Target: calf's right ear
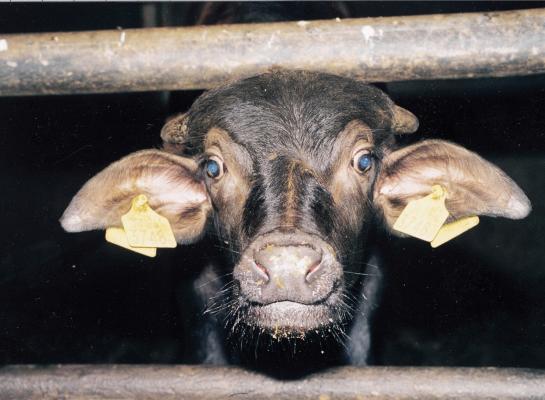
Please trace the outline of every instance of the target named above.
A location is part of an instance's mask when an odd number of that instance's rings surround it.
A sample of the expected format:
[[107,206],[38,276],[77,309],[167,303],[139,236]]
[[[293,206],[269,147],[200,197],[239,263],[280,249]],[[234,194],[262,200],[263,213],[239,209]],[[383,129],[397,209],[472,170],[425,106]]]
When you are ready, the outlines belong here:
[[110,165],[87,182],[74,197],[60,219],[61,226],[68,232],[77,232],[121,226],[121,216],[130,209],[132,199],[139,194],[145,194],[152,209],[168,219],[177,242],[184,244],[196,241],[203,233],[211,207],[206,188],[203,182],[197,178],[197,164],[191,159],[156,150],[143,150],[129,155]]

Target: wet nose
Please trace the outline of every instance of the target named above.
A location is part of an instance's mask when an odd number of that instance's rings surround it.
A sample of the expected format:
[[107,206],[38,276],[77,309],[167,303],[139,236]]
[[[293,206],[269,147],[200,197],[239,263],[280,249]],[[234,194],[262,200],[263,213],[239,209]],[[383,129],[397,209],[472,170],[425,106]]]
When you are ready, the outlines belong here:
[[[290,245],[284,246],[268,245],[255,253],[254,258],[254,272],[263,282],[264,297],[273,297],[278,301],[283,299],[288,300],[299,295],[305,296],[307,291],[311,290],[310,287],[317,279],[323,271],[322,260],[322,252],[306,245]],[[283,292],[290,296],[282,296]]]

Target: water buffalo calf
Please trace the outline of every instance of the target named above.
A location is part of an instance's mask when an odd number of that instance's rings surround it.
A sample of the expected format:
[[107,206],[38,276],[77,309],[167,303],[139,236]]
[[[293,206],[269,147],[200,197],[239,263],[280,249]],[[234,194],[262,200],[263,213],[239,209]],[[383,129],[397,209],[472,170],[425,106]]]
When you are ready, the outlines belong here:
[[241,363],[301,371],[336,363],[367,364],[369,349],[369,318],[379,290],[380,270],[377,266],[375,227],[381,225],[396,234],[391,227],[408,201],[427,195],[435,183],[447,189],[446,204],[452,218],[479,215],[517,219],[526,217],[531,207],[526,195],[505,173],[476,154],[448,141],[426,140],[403,147],[396,145],[396,136],[415,132],[419,122],[412,113],[394,104],[388,96],[376,87],[344,77],[301,71],[276,71],[237,81],[207,92],[195,101],[190,110],[169,120],[160,132],[166,148],[142,150],[116,161],[87,182],[71,201],[60,222],[68,233],[121,226],[120,217],[129,210],[132,197],[144,193],[156,211],[169,219],[178,243],[187,244],[205,238],[222,246],[221,257],[204,266],[192,289],[207,309],[196,328],[195,361],[211,363]]

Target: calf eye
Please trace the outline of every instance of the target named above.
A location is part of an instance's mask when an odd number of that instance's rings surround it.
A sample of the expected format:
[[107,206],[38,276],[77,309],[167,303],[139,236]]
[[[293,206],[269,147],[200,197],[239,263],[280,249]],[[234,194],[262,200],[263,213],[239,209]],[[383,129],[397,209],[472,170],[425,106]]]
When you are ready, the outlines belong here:
[[220,178],[223,174],[223,164],[221,160],[217,157],[213,156],[206,161],[205,166],[205,170],[207,174],[210,178],[216,179]]
[[356,153],[352,161],[353,166],[358,172],[363,173],[367,171],[371,168],[373,162],[373,158],[371,153],[370,153],[366,150]]

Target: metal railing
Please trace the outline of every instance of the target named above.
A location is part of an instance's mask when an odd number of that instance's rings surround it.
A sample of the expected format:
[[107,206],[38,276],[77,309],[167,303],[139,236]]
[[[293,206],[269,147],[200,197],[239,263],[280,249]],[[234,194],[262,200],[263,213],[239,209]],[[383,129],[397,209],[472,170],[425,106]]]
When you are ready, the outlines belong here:
[[196,89],[209,88],[230,80],[256,74],[274,68],[286,68],[322,71],[372,81],[386,81],[527,75],[545,72],[545,8],[500,12],[474,13],[273,23],[221,25],[172,28],[154,28],[57,33],[0,35],[0,95],[4,96]]
[[492,399],[545,399],[545,371],[516,369],[474,368],[421,368],[375,367],[362,368],[348,367],[338,368],[315,374],[299,380],[278,380],[253,372],[233,367],[189,366],[141,366],[119,365],[102,366],[80,365],[42,367],[32,366],[12,366],[0,368],[0,396],[3,400],[40,399],[114,399],[118,400],[219,399],[311,399],[315,400],[336,399],[460,399],[469,400]]

